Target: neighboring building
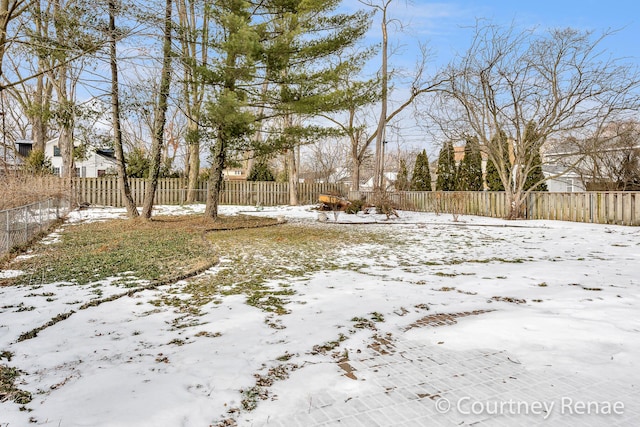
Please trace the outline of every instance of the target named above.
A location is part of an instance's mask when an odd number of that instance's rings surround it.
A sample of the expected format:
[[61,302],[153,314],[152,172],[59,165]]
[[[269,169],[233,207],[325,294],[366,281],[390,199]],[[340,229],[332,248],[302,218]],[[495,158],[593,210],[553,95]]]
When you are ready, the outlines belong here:
[[584,192],[585,190],[581,177],[574,172],[567,172],[565,168],[545,164],[543,167],[543,172],[546,177],[554,176],[563,173],[560,177],[548,179],[546,183],[549,192]]
[[[385,190],[387,191],[391,191],[395,190],[395,183],[397,179],[397,172],[384,172],[384,178],[383,178]],[[360,190],[365,191],[372,191],[374,187],[374,178],[372,177],[364,183],[360,185]]]
[[[117,165],[113,150],[109,149],[98,149],[88,146],[87,147],[84,158],[75,160],[76,176],[86,178],[93,178],[115,173]],[[63,171],[62,158],[58,142],[58,137],[45,143],[45,156],[51,160],[54,175],[61,176]],[[73,144],[77,147],[81,145],[77,143]]]
[[225,168],[223,171],[223,179],[229,181],[247,181],[247,173],[246,169],[241,167],[235,168]]
[[7,146],[0,145],[0,174],[6,171],[15,171],[20,169],[24,163],[24,159],[28,156],[31,149],[31,141],[21,140],[17,140],[13,146],[8,143]]
[[465,154],[465,145],[461,145],[463,146],[454,146],[454,160],[457,167],[464,158]]

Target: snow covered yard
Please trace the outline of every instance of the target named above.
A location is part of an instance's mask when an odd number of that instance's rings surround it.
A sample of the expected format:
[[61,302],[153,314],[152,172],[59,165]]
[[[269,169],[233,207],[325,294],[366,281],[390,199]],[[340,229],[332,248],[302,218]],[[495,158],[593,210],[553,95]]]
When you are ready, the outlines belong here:
[[[267,208],[262,212],[245,207],[223,207],[221,212],[286,217],[297,230],[325,230],[363,237],[354,244],[314,253],[315,261],[290,252],[271,260],[266,286],[282,292],[250,306],[245,294],[219,292],[193,312],[185,309],[196,297],[191,279],[136,293],[80,311],[78,307],[94,298],[98,288],[103,296],[118,292],[109,280],[82,287],[55,283],[0,288],[0,351],[13,355],[0,363],[22,370],[17,387],[31,393],[34,399],[26,405],[9,402],[0,403],[0,426],[173,426],[246,425],[448,425],[479,422],[513,426],[512,416],[524,424],[640,425],[640,318],[638,314],[640,295],[640,228],[559,222],[529,221],[508,222],[491,218],[463,217],[455,224],[450,216],[402,212],[399,219],[385,220],[383,216],[341,214],[320,225],[310,207]],[[67,223],[122,217],[122,209],[93,209],[73,212]],[[244,270],[230,258],[199,275],[216,279],[223,270]],[[74,314],[44,329],[31,339],[17,341],[21,335],[73,310]],[[158,207],[158,213],[200,212],[202,207]],[[0,278],[21,274],[9,268],[0,273]],[[313,261],[317,269],[299,272]],[[59,236],[55,233],[47,239],[54,246]],[[269,230],[277,240],[280,226]]]

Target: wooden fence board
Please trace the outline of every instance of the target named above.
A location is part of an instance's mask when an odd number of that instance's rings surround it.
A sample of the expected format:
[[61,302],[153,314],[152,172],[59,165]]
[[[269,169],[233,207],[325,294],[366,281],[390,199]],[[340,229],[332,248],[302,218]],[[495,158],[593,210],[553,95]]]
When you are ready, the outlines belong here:
[[[640,225],[640,192],[604,192],[558,193],[539,192],[529,194],[525,204],[524,215],[529,219],[560,220],[607,224]],[[408,192],[389,193],[392,201],[401,209],[426,212],[447,213],[457,211],[462,215],[476,215],[494,217],[506,217],[509,211],[506,194],[502,192]],[[220,198],[220,205],[274,206],[289,204],[289,183],[232,181],[225,181]],[[116,177],[78,178],[74,180],[74,194],[78,203],[123,207],[123,200],[119,184]],[[300,183],[298,187],[299,204],[316,204],[321,193],[340,194],[352,200],[363,198],[366,203],[374,204],[375,198],[373,192],[368,191],[354,192],[339,184],[315,183]],[[186,202],[186,183],[185,179],[159,179],[156,204],[181,204]],[[138,206],[142,206],[146,184],[145,179],[129,179],[133,200]],[[206,203],[207,191],[207,182],[201,182],[196,193],[196,202]]]

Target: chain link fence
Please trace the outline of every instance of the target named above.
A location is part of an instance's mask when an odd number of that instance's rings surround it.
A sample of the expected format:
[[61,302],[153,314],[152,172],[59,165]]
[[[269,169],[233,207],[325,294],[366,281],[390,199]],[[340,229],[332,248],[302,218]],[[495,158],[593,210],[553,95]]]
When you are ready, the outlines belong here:
[[52,223],[66,216],[69,211],[71,206],[69,201],[63,198],[50,198],[44,201],[34,203],[17,208],[0,211],[0,255],[8,252],[12,249],[18,246],[26,243],[39,233],[48,229]]

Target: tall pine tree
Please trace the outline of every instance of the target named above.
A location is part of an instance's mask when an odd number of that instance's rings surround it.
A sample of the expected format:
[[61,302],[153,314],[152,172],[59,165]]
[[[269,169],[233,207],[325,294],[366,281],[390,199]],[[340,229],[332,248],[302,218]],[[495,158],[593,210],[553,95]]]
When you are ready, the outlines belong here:
[[527,154],[525,157],[528,163],[528,167],[524,168],[527,174],[523,188],[526,191],[531,189],[535,191],[548,191],[543,171],[542,170],[542,161],[540,153],[540,145],[538,136],[535,129],[535,125],[533,122],[529,122],[525,131],[524,137]]
[[245,145],[252,132],[255,118],[248,108],[246,84],[254,78],[254,61],[260,51],[259,38],[251,21],[253,8],[248,1],[242,0],[225,1],[216,0],[211,19],[217,25],[218,33],[215,46],[219,56],[210,69],[204,71],[204,76],[210,89],[210,98],[202,118],[213,138],[214,142],[210,148],[211,169],[209,177],[205,217],[216,219],[218,215],[218,204],[223,182],[223,171],[227,164],[228,155],[231,151]]
[[487,187],[488,191],[504,191],[505,189],[496,167],[494,163],[491,159],[488,158],[486,168],[486,179]]
[[456,175],[455,154],[452,141],[447,141],[440,150],[437,168],[437,172],[436,191],[456,191]]
[[547,188],[546,182],[542,181],[545,179],[542,169],[542,161],[540,153],[538,148],[531,156],[532,168],[528,174],[526,178],[525,183],[523,188],[525,191],[531,189],[535,191],[548,191],[548,186]]
[[409,185],[408,172],[405,160],[401,159],[396,181],[395,186],[396,191],[406,191],[409,189]]
[[431,176],[429,166],[429,162],[426,150],[424,150],[417,155],[411,180],[410,185],[410,191],[432,191],[431,182]]
[[457,190],[462,191],[483,191],[482,162],[482,158],[479,145],[477,138],[468,138],[465,144],[464,157],[460,163],[458,170]]
[[[504,167],[503,176],[508,181],[511,177],[511,164],[509,152],[509,141],[504,131],[500,130],[492,139],[492,146],[500,148],[496,151],[502,158],[501,166]],[[487,189],[490,191],[505,191],[504,181],[501,176],[501,172],[491,158],[490,156],[487,160],[486,177]],[[498,140],[495,143],[494,140]]]
[[264,0],[258,9],[267,20],[262,28],[264,36],[263,53],[265,79],[269,89],[265,95],[266,107],[272,110],[266,114],[279,119],[279,129],[274,126],[270,130],[271,138],[266,142],[270,150],[284,153],[289,183],[289,203],[295,206],[298,202],[297,186],[298,180],[298,152],[300,145],[311,142],[335,130],[309,124],[305,118],[325,113],[347,110],[350,102],[341,89],[336,89],[336,81],[351,71],[348,60],[339,66],[335,66],[337,58],[351,58],[353,49],[365,35],[371,24],[371,15],[363,11],[345,13],[340,11],[341,0]]
[[247,177],[247,181],[275,181],[275,177],[270,169],[267,160],[262,157],[256,160],[253,165]]

